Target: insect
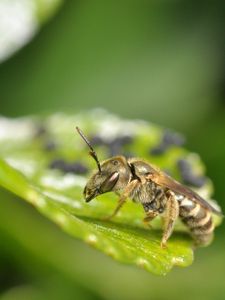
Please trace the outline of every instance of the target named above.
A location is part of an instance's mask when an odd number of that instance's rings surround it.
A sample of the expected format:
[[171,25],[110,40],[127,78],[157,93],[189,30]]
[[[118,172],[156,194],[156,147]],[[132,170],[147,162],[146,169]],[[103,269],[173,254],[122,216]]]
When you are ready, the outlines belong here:
[[90,154],[96,162],[98,169],[89,179],[84,189],[84,197],[87,203],[101,194],[113,191],[119,195],[119,201],[113,213],[105,219],[109,220],[117,214],[128,198],[134,201],[142,204],[146,215],[143,220],[146,224],[159,215],[163,215],[164,227],[161,243],[162,248],[166,247],[167,241],[171,235],[177,218],[180,217],[184,224],[188,227],[196,245],[201,246],[209,244],[213,237],[214,226],[212,218],[213,213],[221,215],[221,212],[211,205],[195,192],[172,178],[163,172],[157,167],[141,159],[135,158],[128,159],[123,156],[118,156],[112,157],[100,163],[96,153],[88,140],[80,129],[76,127],[78,132],[90,149]]

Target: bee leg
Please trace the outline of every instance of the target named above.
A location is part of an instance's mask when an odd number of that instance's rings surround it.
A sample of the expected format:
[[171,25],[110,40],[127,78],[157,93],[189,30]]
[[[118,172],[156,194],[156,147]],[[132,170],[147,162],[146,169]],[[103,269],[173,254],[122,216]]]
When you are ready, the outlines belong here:
[[167,200],[165,213],[164,222],[164,230],[162,239],[161,244],[161,248],[166,248],[166,243],[170,236],[171,236],[175,223],[176,220],[179,214],[179,205],[175,197],[174,198],[174,193],[170,191],[168,191],[167,194]]
[[158,217],[158,212],[156,211],[148,211],[146,215],[146,217],[144,217],[143,221],[144,225],[148,226],[149,228],[153,227],[149,224],[157,215]]
[[132,180],[127,186],[122,194],[120,195],[118,203],[114,211],[111,215],[104,217],[103,220],[107,221],[113,218],[119,211],[125,202],[126,200],[139,183],[138,180]]

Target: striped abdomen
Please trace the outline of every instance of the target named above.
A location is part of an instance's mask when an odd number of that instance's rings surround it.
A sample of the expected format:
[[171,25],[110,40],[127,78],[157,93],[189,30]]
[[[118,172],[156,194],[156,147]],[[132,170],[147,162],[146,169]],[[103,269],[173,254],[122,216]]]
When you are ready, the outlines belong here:
[[179,197],[179,200],[178,200],[180,208],[179,211],[179,215],[182,221],[187,225],[191,232],[191,234],[195,240],[197,245],[203,246],[209,244],[211,241],[213,237],[214,225],[213,223],[211,211],[202,206],[198,203],[194,202],[187,198],[183,197]]

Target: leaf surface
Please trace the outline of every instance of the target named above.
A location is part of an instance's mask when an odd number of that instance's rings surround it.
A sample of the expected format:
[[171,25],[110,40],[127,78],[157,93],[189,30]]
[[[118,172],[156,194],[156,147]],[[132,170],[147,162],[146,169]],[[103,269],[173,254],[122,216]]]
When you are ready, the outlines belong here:
[[[123,120],[102,110],[95,110],[90,112],[73,115],[63,114],[57,114],[46,117],[35,117],[12,119],[0,118],[1,129],[0,136],[0,185],[33,205],[43,214],[57,224],[66,232],[72,236],[82,240],[92,246],[109,255],[118,261],[139,266],[155,274],[164,275],[174,266],[189,266],[193,260],[192,241],[183,225],[178,223],[174,232],[168,243],[167,249],[160,249],[161,231],[161,223],[160,219],[153,220],[151,229],[145,226],[142,221],[144,215],[143,208],[138,204],[128,201],[119,214],[110,222],[102,221],[102,217],[109,215],[116,206],[117,196],[112,193],[105,194],[89,203],[84,202],[82,193],[89,174],[95,165],[91,158],[87,155],[88,149],[75,131],[75,126],[79,126],[93,140],[97,138],[105,141],[95,146],[101,160],[108,157],[117,138],[126,137],[127,142],[120,146],[120,150],[125,153],[131,153],[138,157],[142,157],[156,164],[176,178],[181,179],[177,166],[177,162],[181,157],[189,160],[194,172],[199,176],[204,174],[204,168],[198,156],[178,146],[172,146],[160,155],[150,155],[152,149],[158,145],[164,133],[163,129],[143,121],[131,121]],[[205,184],[197,191],[206,198],[210,198],[212,191],[212,182],[207,178]],[[62,169],[62,160],[64,164]]]

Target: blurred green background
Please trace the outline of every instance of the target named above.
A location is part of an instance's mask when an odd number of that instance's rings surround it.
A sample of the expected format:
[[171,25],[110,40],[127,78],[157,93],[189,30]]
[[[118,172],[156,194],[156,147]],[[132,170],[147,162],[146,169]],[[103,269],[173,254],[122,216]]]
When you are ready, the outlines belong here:
[[[186,134],[189,149],[200,154],[207,167],[207,174],[213,180],[215,187],[215,196],[225,212],[225,88],[224,40],[225,28],[224,1],[183,1],[167,0],[96,1],[24,0],[0,0],[0,114],[12,117],[58,111],[76,111],[98,107],[103,107],[124,117],[145,119]],[[225,229],[224,224],[216,230],[216,239],[210,247],[196,251],[194,264],[186,269],[175,269],[164,278],[156,277],[136,268],[122,265],[66,235],[32,208],[5,191],[1,191],[0,212],[0,291],[2,299],[160,299],[224,299],[225,291],[225,250],[224,239]]]

